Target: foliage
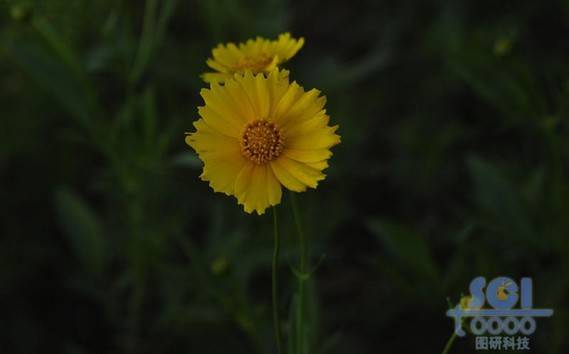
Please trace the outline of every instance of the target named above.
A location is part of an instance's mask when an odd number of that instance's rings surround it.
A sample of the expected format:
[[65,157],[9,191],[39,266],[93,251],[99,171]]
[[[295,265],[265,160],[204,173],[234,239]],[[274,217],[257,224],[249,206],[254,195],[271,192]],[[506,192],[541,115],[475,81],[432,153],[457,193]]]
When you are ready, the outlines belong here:
[[[0,272],[2,321],[0,351],[10,353],[269,353],[274,350],[270,303],[271,217],[247,217],[231,200],[212,193],[206,184],[198,182],[200,163],[182,139],[198,115],[200,80],[210,49],[219,42],[243,40],[258,35],[273,37],[284,30],[307,39],[307,45],[292,64],[296,79],[308,88],[318,86],[327,96],[332,121],[339,124],[343,143],[336,148],[325,184],[299,198],[312,254],[306,297],[311,353],[441,352],[453,326],[445,314],[448,296],[456,303],[474,276],[533,276],[536,305],[555,308],[554,318],[540,321],[531,345],[539,352],[562,353],[568,345],[569,185],[567,166],[569,159],[569,45],[563,35],[569,30],[569,3],[562,1],[533,2],[448,1],[430,2],[361,0],[356,2],[219,0],[211,1],[42,1],[6,0],[0,3],[0,100],[3,126],[0,132],[1,200]],[[295,283],[296,236],[287,200],[280,207],[284,257],[281,289],[294,289]],[[283,313],[298,300],[290,290],[280,296]],[[471,338],[455,342],[455,352],[474,352]],[[292,323],[285,323],[284,330],[294,332]]]

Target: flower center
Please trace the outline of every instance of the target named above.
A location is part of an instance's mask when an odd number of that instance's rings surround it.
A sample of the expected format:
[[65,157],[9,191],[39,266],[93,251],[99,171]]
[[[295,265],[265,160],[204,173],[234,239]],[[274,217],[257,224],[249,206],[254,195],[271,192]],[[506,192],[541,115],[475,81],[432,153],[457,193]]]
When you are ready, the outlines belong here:
[[249,69],[255,72],[255,73],[263,71],[273,60],[273,57],[267,54],[261,54],[257,57],[244,57],[240,59],[235,68],[238,71]]
[[247,124],[241,139],[241,151],[243,155],[253,162],[259,165],[269,162],[277,158],[283,150],[284,144],[284,140],[275,124],[261,119]]

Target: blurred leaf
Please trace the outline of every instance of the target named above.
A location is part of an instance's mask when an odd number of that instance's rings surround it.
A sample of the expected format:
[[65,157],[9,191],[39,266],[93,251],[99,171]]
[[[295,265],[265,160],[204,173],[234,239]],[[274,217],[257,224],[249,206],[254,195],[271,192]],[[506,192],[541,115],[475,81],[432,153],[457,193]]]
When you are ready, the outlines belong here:
[[134,96],[129,96],[121,105],[119,109],[117,110],[115,119],[113,121],[108,133],[109,141],[115,143],[120,140],[124,131],[130,132],[133,129],[129,129],[135,117],[136,109],[135,103]]
[[100,223],[97,217],[87,204],[78,196],[72,192],[66,189],[59,189],[55,195],[55,205],[59,222],[67,238],[69,243],[79,260],[87,270],[94,274],[98,274],[105,270],[109,257],[109,248]]
[[304,313],[303,318],[303,342],[304,354],[313,353],[317,347],[319,324],[318,325],[319,315],[319,308],[318,299],[314,282],[312,279],[304,282],[304,293],[300,294],[297,290],[294,295],[291,304],[289,319],[290,324],[290,330],[288,344],[288,354],[298,354],[297,341],[299,328],[298,323],[299,310],[298,301],[301,295],[303,298]]
[[84,127],[89,127],[89,119],[88,100],[83,91],[80,85],[61,62],[41,47],[35,44],[28,42],[13,42],[10,49],[13,56],[16,61],[31,78],[58,101],[60,105]]
[[[302,348],[304,348],[303,354],[313,353],[317,347],[319,332],[319,302],[313,275],[311,273],[309,278],[295,272],[298,282],[303,282],[304,291],[300,293],[299,288],[294,292],[289,311],[290,331],[288,335],[288,348],[287,352],[290,354],[295,354],[299,353],[298,333],[302,330],[303,333],[303,341]],[[300,312],[299,301],[302,297],[303,304],[302,329],[299,326],[299,318]]]
[[136,83],[140,78],[149,62],[152,55],[154,43],[155,25],[155,20],[158,4],[158,0],[146,0],[145,3],[144,20],[142,34],[140,38],[138,50],[134,62],[132,66],[131,79],[133,83]]
[[186,167],[194,169],[198,169],[202,167],[202,163],[195,153],[189,152],[182,152],[184,153],[180,153],[172,158],[172,164],[176,166],[182,167]]
[[314,277],[306,282],[306,298],[305,305],[306,309],[305,324],[306,331],[305,336],[309,353],[313,353],[317,347],[319,336],[320,325],[319,321],[320,317],[320,310],[319,301],[316,284],[315,283]]
[[[132,66],[131,79],[132,83],[138,82],[155,54],[156,50],[161,43],[168,23],[174,11],[177,1],[175,0],[166,0],[162,2],[155,0],[146,0],[143,28],[136,57]],[[158,4],[163,4],[161,13],[158,15]]]
[[144,93],[142,97],[143,123],[143,129],[144,139],[147,146],[151,146],[155,143],[154,138],[156,134],[156,125],[158,113],[157,112],[155,93],[152,88],[148,88]]
[[524,187],[524,194],[528,200],[532,201],[538,201],[544,194],[546,177],[545,176],[545,171],[543,167],[539,167],[532,171]]
[[163,4],[162,10],[157,20],[155,42],[161,43],[163,39],[169,22],[176,8],[178,0],[168,0],[160,2]]
[[454,238],[454,242],[457,244],[463,244],[470,238],[474,231],[476,227],[477,226],[473,223],[469,223],[464,226],[464,227]]
[[436,278],[438,273],[436,265],[432,257],[426,240],[403,226],[383,220],[369,220],[368,227],[372,232],[376,236],[389,252],[401,262],[403,266],[413,271],[416,275],[421,277],[426,276],[431,279]]
[[[505,57],[503,52],[499,53],[495,52],[496,43],[507,38],[511,41],[514,39],[516,30],[515,26],[504,33],[504,29],[491,27],[468,32],[464,31],[464,23],[454,18],[443,21],[435,41],[437,46],[442,46],[449,69],[468,85],[478,97],[492,105],[512,122],[521,123],[530,121],[546,112],[546,102],[532,69],[524,58],[513,55]],[[514,44],[510,42],[510,46]]]
[[477,157],[470,157],[468,160],[469,173],[474,184],[474,197],[476,202],[480,208],[491,214],[506,233],[505,235],[535,245],[539,244],[534,236],[534,232],[519,195],[509,181],[503,177],[495,167]]
[[50,47],[53,49],[54,53],[58,55],[62,61],[71,71],[80,82],[87,87],[88,79],[83,65],[77,56],[67,43],[69,42],[62,38],[53,26],[46,20],[39,18],[34,18],[33,24],[36,29],[42,36]]

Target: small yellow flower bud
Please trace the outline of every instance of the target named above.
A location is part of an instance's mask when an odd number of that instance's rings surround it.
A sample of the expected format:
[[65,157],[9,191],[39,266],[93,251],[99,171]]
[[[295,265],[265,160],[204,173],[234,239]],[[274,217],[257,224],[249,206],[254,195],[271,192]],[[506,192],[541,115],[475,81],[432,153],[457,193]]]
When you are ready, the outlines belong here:
[[31,7],[24,4],[16,4],[18,5],[13,5],[10,9],[10,14],[13,20],[21,22],[27,22],[31,19],[32,15],[32,11],[33,12]]
[[218,256],[220,257],[215,258],[211,265],[211,272],[216,275],[220,275],[226,272],[229,267],[229,263],[226,257],[222,256]]

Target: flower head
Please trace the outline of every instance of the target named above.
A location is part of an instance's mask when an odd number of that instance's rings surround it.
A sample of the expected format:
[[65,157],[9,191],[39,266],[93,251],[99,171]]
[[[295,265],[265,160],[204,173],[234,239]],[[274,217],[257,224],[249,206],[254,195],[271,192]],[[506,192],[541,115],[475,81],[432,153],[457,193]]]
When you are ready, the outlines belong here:
[[475,305],[478,301],[472,296],[471,295],[467,295],[461,297],[459,304],[462,310],[478,310],[482,307],[481,306]]
[[224,82],[225,80],[232,79],[234,73],[243,73],[250,70],[254,74],[262,72],[268,73],[273,70],[282,63],[287,61],[291,58],[300,50],[304,43],[304,38],[296,39],[292,38],[289,33],[284,33],[279,36],[277,40],[269,40],[259,37],[237,45],[233,43],[221,44],[212,50],[212,54],[213,58],[208,59],[206,63],[211,68],[217,72],[205,73],[202,77],[207,83],[218,82]]
[[327,161],[332,155],[330,148],[340,142],[340,136],[334,133],[339,126],[329,126],[329,117],[324,109],[325,99],[316,88],[307,92],[295,82],[289,83],[288,72],[276,70],[268,74],[254,74],[249,71],[243,74],[235,74],[234,79],[226,81],[223,86],[213,82],[210,88],[200,91],[206,105],[198,108],[200,119],[193,123],[196,131],[186,136],[186,143],[195,149],[204,164],[204,168],[200,178],[208,182],[214,191],[235,196],[246,212],[263,214],[266,208],[280,203],[282,186],[296,192],[306,191],[307,187],[314,188],[326,177],[322,172],[328,165]]
[[472,296],[463,296],[460,300],[460,306],[462,310],[469,310],[470,308],[470,304],[472,300]]

